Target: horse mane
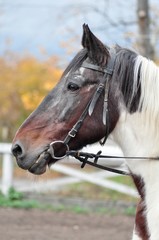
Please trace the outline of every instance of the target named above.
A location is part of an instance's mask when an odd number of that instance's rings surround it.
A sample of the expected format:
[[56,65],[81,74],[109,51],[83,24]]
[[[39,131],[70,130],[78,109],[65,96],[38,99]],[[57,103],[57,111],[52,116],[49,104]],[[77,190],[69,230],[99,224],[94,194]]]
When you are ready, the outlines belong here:
[[159,117],[159,69],[157,65],[152,61],[128,49],[121,48],[117,45],[117,55],[115,68],[113,78],[112,80],[115,81],[118,79],[119,88],[122,93],[124,102],[128,112],[133,113],[137,111],[140,112],[144,112],[144,114],[149,114],[149,119]]
[[158,114],[159,116],[159,69],[157,65],[152,61],[146,58],[139,55],[136,60],[135,69],[135,75],[137,75],[137,73],[139,70],[140,69],[140,75],[141,93],[139,106],[139,110],[141,110],[145,112],[150,111],[151,111],[151,114]]
[[[139,79],[140,79],[140,66],[139,64],[138,71],[137,70],[135,71],[135,66],[137,55],[134,51],[116,46],[117,55],[116,59],[116,63],[114,71],[114,73],[112,81],[116,81],[118,79],[119,88],[122,93],[125,106],[127,107],[128,111],[132,113],[136,111],[139,105],[139,101],[140,97],[141,87]],[[135,72],[135,74],[134,75],[134,70]]]

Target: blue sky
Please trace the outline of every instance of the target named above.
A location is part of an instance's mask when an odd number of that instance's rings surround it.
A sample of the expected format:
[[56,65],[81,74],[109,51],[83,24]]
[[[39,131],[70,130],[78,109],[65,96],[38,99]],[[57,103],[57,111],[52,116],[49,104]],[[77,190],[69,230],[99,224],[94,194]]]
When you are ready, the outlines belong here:
[[[70,39],[74,39],[68,47],[69,48],[73,47],[73,51],[77,51],[80,46],[82,31],[82,25],[84,22],[88,23],[96,35],[103,41],[109,45],[112,44],[117,43],[123,46],[130,47],[135,41],[137,29],[135,23],[129,26],[121,25],[114,27],[121,21],[136,22],[136,0],[124,1],[126,0],[100,0],[96,1],[88,0],[61,0],[57,1],[51,0],[0,0],[0,33],[1,39],[0,52],[1,56],[8,49],[15,51],[22,54],[29,52],[37,57],[42,58],[44,55],[42,50],[45,49],[45,55],[67,55],[67,46],[62,47],[62,43],[66,42]],[[97,12],[102,10],[109,17],[109,22]],[[153,5],[157,4],[158,0],[150,0],[151,4]],[[96,12],[95,12],[90,9],[96,9]],[[110,22],[114,25],[113,28]]]

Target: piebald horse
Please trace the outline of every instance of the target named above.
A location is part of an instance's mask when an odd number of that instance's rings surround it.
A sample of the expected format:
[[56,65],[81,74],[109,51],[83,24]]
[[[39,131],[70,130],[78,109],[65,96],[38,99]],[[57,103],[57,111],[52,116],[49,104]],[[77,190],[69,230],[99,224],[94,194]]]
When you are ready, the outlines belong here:
[[126,163],[140,196],[140,201],[137,207],[133,236],[133,240],[159,240],[159,229],[158,225],[159,219],[159,160],[158,162],[159,151],[159,68],[151,61],[145,58],[133,51],[116,45],[112,48],[105,46],[90,30],[88,26],[83,24],[82,50],[77,53],[77,54],[66,69],[56,87],[47,95],[39,106],[26,120],[17,132],[13,142],[12,151],[20,167],[29,171],[35,174],[43,174],[48,166],[63,158],[69,150],[77,150],[87,145],[100,141],[104,138],[103,144],[110,133],[116,142],[121,148],[126,158]]

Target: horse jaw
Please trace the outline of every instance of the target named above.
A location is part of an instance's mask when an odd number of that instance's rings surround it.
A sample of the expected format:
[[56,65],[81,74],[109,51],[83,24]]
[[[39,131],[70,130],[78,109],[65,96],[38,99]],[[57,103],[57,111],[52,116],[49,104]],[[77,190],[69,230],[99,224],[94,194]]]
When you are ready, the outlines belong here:
[[[123,151],[124,156],[143,157],[155,157],[159,156],[159,150],[158,146],[159,140],[159,135],[157,134],[159,131],[154,123],[146,114],[142,112],[138,112],[131,114],[123,110],[121,114],[118,122],[112,134],[115,140],[119,145]],[[142,188],[140,183],[136,181],[135,182],[142,200],[142,204],[144,204],[146,209],[141,213],[145,215],[145,222],[147,234],[143,232],[144,233],[134,232],[133,240],[138,239],[146,240],[150,239],[153,240],[157,240],[159,235],[159,230],[156,226],[156,223],[159,222],[159,206],[158,202],[159,192],[159,161],[155,160],[147,159],[138,160],[130,159],[126,159],[126,163],[131,172],[133,177],[138,176],[143,182]],[[151,237],[141,238],[141,234],[151,235]],[[136,224],[140,224],[138,221]],[[135,228],[138,229],[138,226]]]

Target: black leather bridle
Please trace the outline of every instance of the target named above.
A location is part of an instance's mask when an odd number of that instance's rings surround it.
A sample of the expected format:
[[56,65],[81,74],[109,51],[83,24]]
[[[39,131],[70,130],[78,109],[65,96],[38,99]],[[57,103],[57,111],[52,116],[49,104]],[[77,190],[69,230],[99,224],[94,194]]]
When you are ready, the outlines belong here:
[[[86,106],[83,112],[78,120],[69,132],[63,141],[59,140],[60,141],[53,141],[50,145],[49,152],[54,159],[61,159],[67,156],[69,151],[69,147],[68,145],[71,139],[75,137],[82,125],[87,115],[91,116],[93,112],[97,102],[102,93],[104,92],[103,114],[103,123],[106,127],[106,133],[104,139],[100,144],[104,144],[106,141],[109,133],[108,114],[108,101],[109,85],[109,81],[113,74],[116,57],[116,54],[115,49],[111,48],[109,52],[110,55],[108,59],[107,66],[103,68],[97,65],[89,63],[85,60],[82,64],[81,67],[85,68],[104,73],[103,77],[100,81],[97,88],[94,93],[91,99]],[[56,144],[61,144],[62,147],[66,149],[66,154],[62,156],[59,157],[55,155],[55,153],[54,149]]]

